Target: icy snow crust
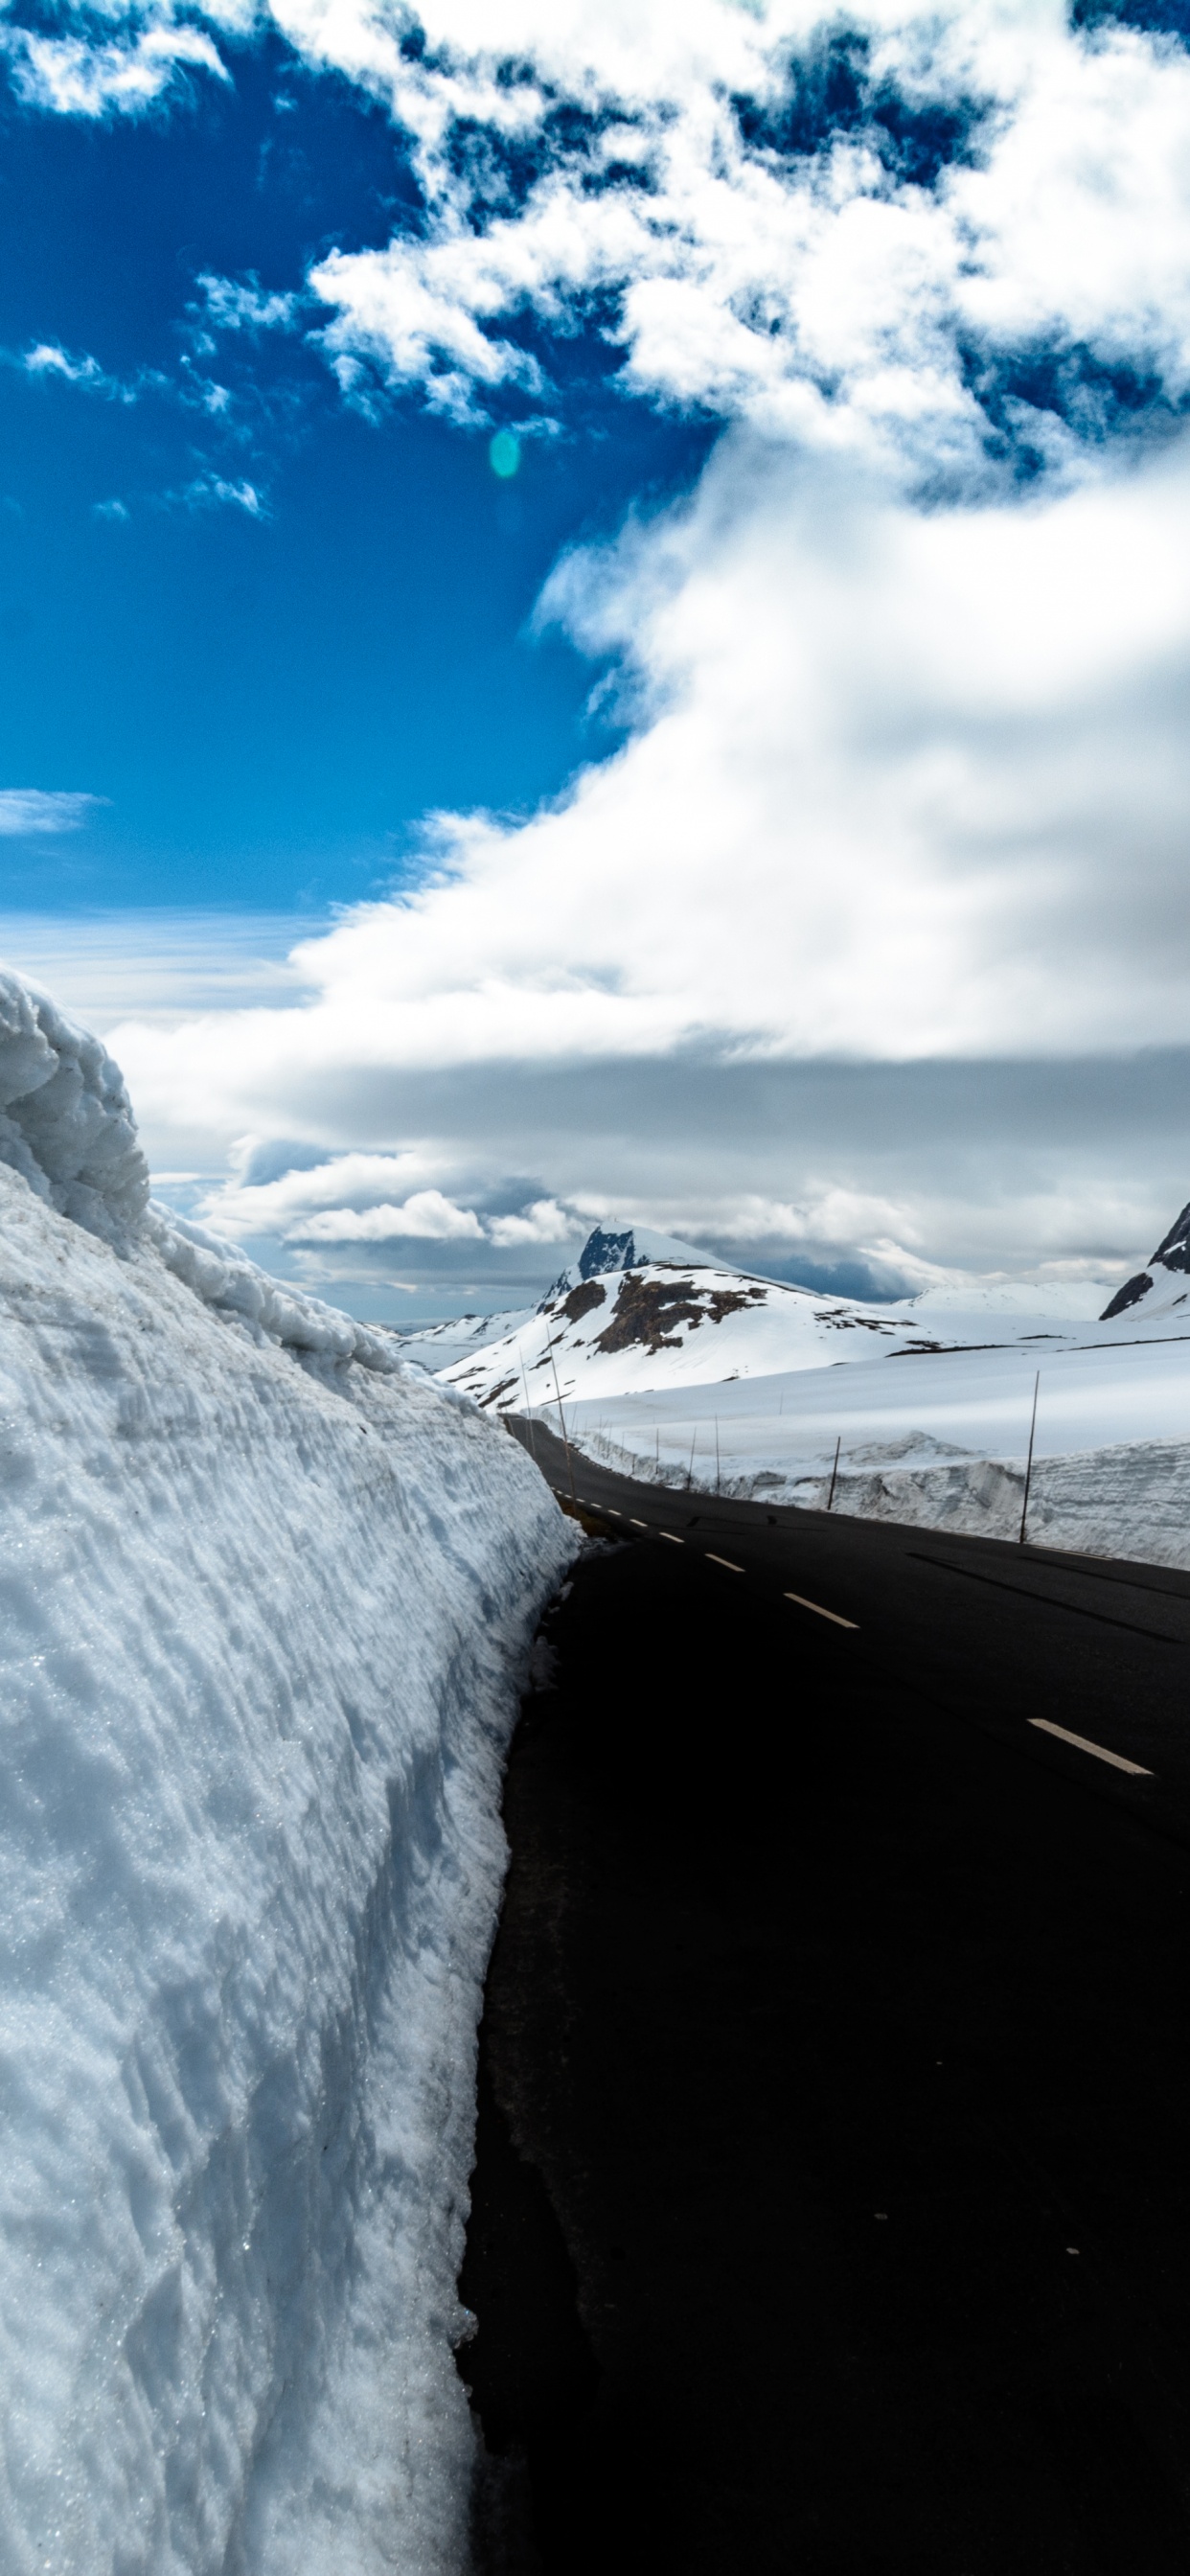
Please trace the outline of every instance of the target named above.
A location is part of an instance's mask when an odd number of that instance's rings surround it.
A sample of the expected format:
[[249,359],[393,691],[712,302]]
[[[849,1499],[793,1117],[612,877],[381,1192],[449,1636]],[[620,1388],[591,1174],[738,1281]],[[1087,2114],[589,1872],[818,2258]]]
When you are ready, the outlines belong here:
[[0,2457],[0,2566],[5,2574],[365,2576],[382,2569],[458,2571],[465,2564],[472,2425],[451,2352],[472,2136],[474,2031],[503,1862],[498,1780],[526,1639],[573,1546],[543,1483],[514,1443],[345,1318],[272,1285],[232,1250],[145,1208],[147,1180],[123,1086],[102,1050],[8,977],[0,982],[0,1502],[5,1796],[0,1804],[0,2039],[7,2120],[0,2184],[0,2355],[6,2410]]

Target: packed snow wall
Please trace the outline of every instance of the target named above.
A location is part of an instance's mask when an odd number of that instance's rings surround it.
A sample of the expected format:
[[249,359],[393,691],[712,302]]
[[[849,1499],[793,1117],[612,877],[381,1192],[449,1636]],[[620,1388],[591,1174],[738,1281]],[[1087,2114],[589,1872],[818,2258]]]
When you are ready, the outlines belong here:
[[313,2576],[463,2568],[474,2434],[451,2354],[473,2123],[474,2033],[504,1857],[498,1786],[524,1646],[574,1541],[532,1465],[506,1434],[396,1360],[387,1339],[264,1277],[239,1255],[153,1207],[124,1087],[104,1051],[10,977],[0,977],[0,1726],[0,2009],[5,2146],[0,2168],[0,2568],[6,2576],[163,2576],[166,2570]]

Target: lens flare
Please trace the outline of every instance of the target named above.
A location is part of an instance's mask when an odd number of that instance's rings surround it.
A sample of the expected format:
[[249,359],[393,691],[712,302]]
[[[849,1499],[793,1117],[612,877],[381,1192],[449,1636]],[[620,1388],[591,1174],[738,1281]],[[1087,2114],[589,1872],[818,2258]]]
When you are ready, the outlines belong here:
[[504,428],[497,431],[491,439],[489,447],[489,459],[493,472],[501,479],[509,479],[516,474],[520,461],[520,442],[511,430]]

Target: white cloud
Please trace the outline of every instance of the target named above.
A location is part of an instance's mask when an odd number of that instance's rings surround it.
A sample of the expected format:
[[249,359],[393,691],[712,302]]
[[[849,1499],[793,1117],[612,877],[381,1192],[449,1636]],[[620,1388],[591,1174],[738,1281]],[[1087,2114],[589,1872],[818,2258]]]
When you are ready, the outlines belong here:
[[267,517],[267,502],[257,488],[248,480],[231,481],[211,471],[205,471],[196,477],[177,495],[166,495],[167,500],[177,498],[188,510],[197,511],[223,507],[237,508],[252,518]]
[[35,343],[17,362],[24,373],[48,381],[58,381],[98,393],[110,400],[126,405],[133,405],[147,385],[158,386],[164,381],[150,370],[130,382],[111,376],[91,354],[73,355],[54,342]]
[[[405,385],[460,422],[550,394],[546,342],[596,324],[619,353],[626,394],[714,412],[732,423],[691,501],[558,568],[541,611],[615,663],[635,712],[630,740],[527,824],[440,816],[429,842],[434,873],[412,899],[366,905],[295,950],[288,1005],[129,1020],[114,1038],[138,1101],[180,1165],[196,1160],[191,1138],[304,1138],[322,1164],[220,1193],[220,1219],[310,1244],[432,1240],[525,1260],[584,1201],[739,1243],[909,1245],[919,1261],[953,1248],[1062,1261],[1148,1234],[1153,1174],[1079,1137],[1065,1172],[1036,1156],[1026,1107],[958,1169],[954,1138],[980,1116],[962,1066],[1042,1065],[1077,1055],[1092,1064],[1190,1040],[1190,935],[1187,912],[1190,450],[1173,417],[1190,398],[1190,61],[1182,49],[1118,27],[1075,33],[1060,0],[944,0],[926,12],[879,0],[865,10],[869,112],[803,151],[778,144],[781,114],[810,93],[833,16],[807,0],[636,6],[621,0],[424,0],[424,54],[401,51],[404,24],[355,1],[278,0],[272,16],[300,53],[383,99],[411,139],[421,216],[385,247],[326,255],[305,284],[326,312],[325,347],[350,395]],[[113,6],[80,105],[64,69],[51,102],[85,113],[136,102],[115,88],[114,53],[164,83],[173,21]],[[874,104],[887,81],[910,109],[984,107],[969,149],[923,183],[883,141]],[[830,1104],[859,1076],[869,1128],[898,1075],[930,1059],[910,1149],[830,1126]],[[204,280],[210,328],[288,328],[300,303],[249,281]],[[819,1119],[814,1135],[748,1127],[740,1084],[765,1075]],[[202,473],[184,498],[261,514],[257,488]],[[1162,453],[1112,403],[1129,377],[1161,413]],[[364,1140],[387,1171],[345,1179],[343,1147]],[[501,175],[508,140],[538,154],[530,186]],[[525,1187],[500,1198],[512,1135]],[[1027,490],[1013,480],[1023,440],[1040,470]]]
[[[427,1178],[425,1160],[415,1153],[396,1154],[355,1152],[337,1155],[328,1161],[290,1170],[265,1183],[241,1177],[204,1201],[202,1216],[228,1234],[288,1233],[308,1217],[322,1212],[367,1209],[383,1206],[395,1191],[409,1192],[411,1182]],[[242,1172],[252,1164],[259,1140],[251,1136],[239,1144],[231,1157]]]
[[490,1220],[487,1231],[491,1241],[498,1246],[512,1248],[552,1245],[572,1241],[586,1229],[573,1212],[562,1208],[554,1199],[535,1201],[521,1213],[498,1216]]
[[1190,927],[1184,896],[1190,753],[1183,712],[1190,675],[1190,604],[1179,570],[1190,542],[1190,444],[1130,473],[1031,505],[919,513],[739,438],[721,451],[693,503],[607,555],[575,561],[554,595],[584,630],[637,662],[651,715],[621,754],[584,774],[563,804],[512,830],[472,817],[441,826],[439,878],[410,900],[364,905],[294,959],[315,1000],[223,1030],[214,1061],[205,1029],[122,1041],[155,1091],[207,1092],[232,1133],[260,1124],[259,1103],[338,1082],[345,1065],[418,1068],[657,1055],[693,1045],[762,1056],[1030,1055],[1180,1042],[1190,1030]]
[[210,273],[201,273],[195,281],[203,297],[201,319],[216,330],[258,332],[292,328],[299,299],[294,293],[262,290],[255,275],[238,281]]
[[482,1241],[484,1232],[474,1211],[460,1208],[435,1188],[414,1193],[402,1206],[383,1203],[364,1210],[342,1207],[307,1216],[286,1228],[285,1241],[296,1244],[338,1244],[420,1240],[438,1243]]
[[[1093,352],[1104,364],[1151,368],[1176,400],[1190,383],[1190,64],[1178,50],[1116,27],[1082,39],[1053,0],[971,0],[932,11],[870,6],[849,23],[869,34],[871,96],[894,80],[911,103],[954,109],[977,97],[987,110],[974,163],[953,163],[931,189],[891,165],[876,123],[824,138],[816,153],[779,151],[765,126],[750,138],[734,100],[777,113],[838,18],[819,8],[501,8],[496,21],[503,50],[532,67],[519,83],[497,87],[491,16],[457,0],[421,10],[433,51],[417,66],[363,43],[359,21],[293,9],[282,21],[302,49],[382,88],[414,139],[429,221],[380,249],[331,253],[311,271],[310,286],[334,311],[326,342],[349,383],[361,360],[461,416],[480,412],[492,389],[536,381],[531,362],[508,331],[520,316],[562,330],[599,301],[631,391],[678,405],[698,404],[805,442],[906,458],[915,471],[980,467],[985,429],[969,366],[1022,347]],[[545,165],[520,202],[450,165],[446,144],[464,114],[502,137],[540,137]],[[560,93],[601,117],[564,150],[552,142],[547,119]]]
[[71,383],[98,384],[106,381],[97,361],[91,356],[72,358],[57,344],[39,343],[27,352],[22,362],[26,372],[35,375],[58,376]]
[[[185,70],[203,69],[224,82],[228,77],[213,39],[196,26],[180,23],[168,7],[155,11],[115,5],[102,13],[109,24],[123,20],[127,32],[123,38],[96,40],[93,35],[49,36],[9,26],[2,38],[19,93],[30,103],[57,113],[97,119],[112,113],[144,113]],[[240,13],[241,30],[246,32],[251,12]],[[221,14],[211,7],[204,14],[217,21]],[[222,24],[233,23],[230,10],[222,18]]]
[[107,800],[91,794],[71,791],[46,791],[34,789],[0,789],[0,837],[65,833],[81,828]]

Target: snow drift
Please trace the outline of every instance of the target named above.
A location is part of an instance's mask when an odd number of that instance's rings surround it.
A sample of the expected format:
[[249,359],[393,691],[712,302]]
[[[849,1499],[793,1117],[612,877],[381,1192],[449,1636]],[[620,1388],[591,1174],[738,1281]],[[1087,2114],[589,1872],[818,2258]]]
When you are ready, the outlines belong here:
[[392,1342],[266,1279],[236,1252],[152,1207],[127,1093],[104,1050],[14,978],[0,975],[0,1478],[4,1771],[0,1827],[0,2031],[7,2138],[0,2178],[0,2569],[86,2576],[461,2568],[474,2435],[451,2353],[471,2143],[474,2033],[503,1860],[497,1785],[524,1643],[572,1548],[547,1490],[512,1440],[398,1359]]

